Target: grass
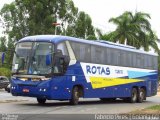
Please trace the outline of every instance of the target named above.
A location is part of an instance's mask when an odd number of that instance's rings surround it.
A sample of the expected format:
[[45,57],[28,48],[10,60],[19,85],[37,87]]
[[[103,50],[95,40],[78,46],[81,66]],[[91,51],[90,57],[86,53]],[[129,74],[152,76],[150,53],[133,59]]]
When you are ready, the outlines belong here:
[[145,109],[158,110],[160,111],[160,105],[156,105],[152,106]]
[[128,113],[131,114],[160,114],[160,104],[152,106],[142,109],[138,110],[136,110]]

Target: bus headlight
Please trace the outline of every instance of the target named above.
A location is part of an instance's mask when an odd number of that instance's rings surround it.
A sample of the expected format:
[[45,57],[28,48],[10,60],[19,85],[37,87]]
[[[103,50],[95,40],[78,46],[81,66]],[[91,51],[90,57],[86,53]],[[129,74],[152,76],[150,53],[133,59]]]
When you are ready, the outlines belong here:
[[39,91],[46,92],[48,90],[45,88],[40,88]]
[[12,86],[11,89],[16,89],[16,87]]
[[44,92],[46,92],[46,89],[43,89]]

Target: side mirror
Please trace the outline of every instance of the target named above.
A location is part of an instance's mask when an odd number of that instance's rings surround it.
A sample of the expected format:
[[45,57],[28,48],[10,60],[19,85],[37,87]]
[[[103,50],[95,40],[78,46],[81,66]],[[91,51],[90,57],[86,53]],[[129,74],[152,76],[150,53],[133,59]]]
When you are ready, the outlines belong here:
[[46,55],[46,65],[50,65],[51,63],[51,54],[47,54],[49,55]]
[[59,61],[60,65],[64,65],[65,63],[65,61],[63,57],[59,59]]
[[64,57],[60,58],[60,64],[63,68],[64,73],[67,69],[67,67],[69,63],[69,57],[67,56],[62,56]]
[[25,64],[25,58],[24,57],[20,57],[19,62],[19,68],[17,69],[22,69],[23,71]]
[[70,60],[69,56],[64,56],[64,62],[67,67],[68,65],[70,61]]
[[0,52],[0,57],[2,65],[3,64],[5,59],[5,53],[4,52]]
[[63,54],[62,55],[62,50],[58,49],[57,50],[56,55],[58,56],[62,56]]

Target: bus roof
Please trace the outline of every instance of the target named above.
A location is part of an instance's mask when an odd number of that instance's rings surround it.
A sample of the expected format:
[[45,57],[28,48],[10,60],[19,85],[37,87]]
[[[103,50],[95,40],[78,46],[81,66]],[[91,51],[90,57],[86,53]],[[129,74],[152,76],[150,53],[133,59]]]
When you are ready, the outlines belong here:
[[134,47],[120,44],[110,42],[102,40],[86,40],[78,38],[66,36],[56,35],[37,35],[33,36],[28,36],[23,38],[18,41],[19,42],[36,41],[51,42],[55,44],[57,44],[64,41],[72,41],[82,43],[88,44],[101,46],[106,47],[122,50],[136,52],[146,54],[157,56],[159,56],[156,53],[146,52],[142,50],[138,50]]

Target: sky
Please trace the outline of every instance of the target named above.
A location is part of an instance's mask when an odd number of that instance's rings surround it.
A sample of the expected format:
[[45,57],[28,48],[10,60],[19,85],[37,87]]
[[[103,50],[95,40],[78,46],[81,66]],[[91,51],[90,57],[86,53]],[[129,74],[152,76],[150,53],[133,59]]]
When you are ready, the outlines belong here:
[[89,14],[92,19],[94,26],[98,27],[104,31],[107,32],[112,31],[114,30],[116,26],[111,23],[108,22],[109,19],[113,17],[116,17],[120,15],[124,12],[126,11],[130,11],[134,13],[137,11],[137,12],[141,11],[142,12],[149,13],[151,17],[150,21],[152,28],[157,34],[160,39],[160,15],[158,11],[160,11],[160,0],[73,0],[75,4],[79,9],[80,10],[84,11],[88,14]]
[[[75,4],[75,6],[79,8],[80,11],[85,11],[85,13],[89,14],[92,19],[93,23],[94,26],[100,28],[103,32],[107,32],[112,31],[117,27],[111,23],[108,22],[109,19],[113,17],[116,17],[122,14],[123,12],[128,11],[135,13],[135,11],[139,12],[139,11],[147,13],[149,13],[151,17],[151,20],[149,20],[152,26],[152,28],[157,34],[159,39],[160,37],[160,15],[158,11],[160,11],[160,0],[73,0]],[[9,3],[14,0],[1,0],[0,9],[2,8],[5,3]]]

